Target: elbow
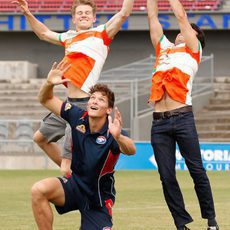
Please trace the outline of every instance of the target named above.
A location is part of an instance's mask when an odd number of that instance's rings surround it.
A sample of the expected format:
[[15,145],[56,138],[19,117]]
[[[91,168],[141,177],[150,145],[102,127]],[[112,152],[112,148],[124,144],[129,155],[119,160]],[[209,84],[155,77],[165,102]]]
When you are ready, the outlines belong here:
[[179,21],[182,21],[187,20],[187,15],[185,11],[180,11],[182,12],[179,12],[176,16]]
[[49,98],[45,97],[41,94],[39,92],[38,96],[38,100],[40,103],[40,105],[41,103],[44,107],[47,102]]
[[127,151],[126,155],[135,155],[136,153],[136,148],[134,144],[132,147],[130,147],[129,151]]
[[131,13],[132,12],[126,9],[122,9],[124,10],[121,10],[120,14],[122,21],[125,21],[130,15]]
[[38,95],[38,100],[40,103],[41,104],[44,106],[46,102],[47,101],[43,98],[39,96]]
[[47,31],[43,32],[42,32],[38,34],[37,33],[38,38],[43,41],[48,41],[49,39],[47,35]]
[[38,35],[38,38],[43,41],[47,41],[45,34],[46,33],[40,33],[42,34]]
[[131,153],[131,155],[135,155],[136,153],[136,147],[134,145],[133,150]]

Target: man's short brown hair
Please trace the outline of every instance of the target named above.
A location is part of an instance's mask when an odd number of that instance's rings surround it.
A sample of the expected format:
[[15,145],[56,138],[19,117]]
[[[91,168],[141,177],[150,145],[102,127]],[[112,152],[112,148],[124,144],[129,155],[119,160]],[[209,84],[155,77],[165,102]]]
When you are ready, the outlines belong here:
[[71,11],[72,15],[75,15],[75,11],[78,6],[81,5],[88,5],[92,7],[93,13],[94,15],[96,12],[96,5],[94,1],[92,0],[74,0],[72,6]]
[[96,92],[98,92],[102,93],[103,96],[107,96],[108,100],[108,104],[109,108],[113,108],[114,107],[115,97],[114,92],[108,88],[108,86],[104,84],[99,83],[95,85],[90,89],[90,94],[92,94]]

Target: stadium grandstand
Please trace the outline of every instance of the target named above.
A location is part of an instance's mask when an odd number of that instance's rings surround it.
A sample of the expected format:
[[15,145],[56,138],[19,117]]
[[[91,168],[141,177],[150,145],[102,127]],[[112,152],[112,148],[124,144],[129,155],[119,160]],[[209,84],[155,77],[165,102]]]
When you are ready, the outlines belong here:
[[[45,44],[37,39],[31,31],[17,7],[6,0],[0,0],[0,34],[0,43],[1,47],[0,66],[0,156],[37,156],[44,168],[54,167],[35,144],[33,144],[32,138],[34,131],[38,129],[41,118],[47,115],[48,111],[40,105],[37,99],[37,93],[53,61],[63,58],[63,49]],[[229,41],[230,19],[230,0],[181,0],[186,10],[192,14],[191,18],[202,25],[207,35],[208,45],[193,87],[193,100],[198,131],[201,141],[230,143],[230,93],[229,56],[230,50]],[[150,126],[152,111],[147,104],[151,82],[151,73],[153,64],[155,60],[149,39],[149,34],[146,16],[146,0],[136,0],[134,6],[134,12],[117,37],[111,44],[111,52],[102,74],[100,81],[106,83],[116,92],[116,103],[124,115],[124,127],[136,141],[150,141]],[[46,0],[42,1],[28,0],[31,11],[44,20],[53,30],[61,31],[70,29],[59,25],[58,16],[69,15],[72,1]],[[111,16],[121,7],[122,0],[96,0],[99,21]],[[170,39],[175,37],[176,31],[175,21],[167,0],[159,0],[159,8],[165,21]],[[64,86],[55,88],[55,93],[64,99],[66,95]],[[0,163],[0,168],[4,167],[9,168],[14,167],[9,160],[7,164]],[[29,168],[29,160],[20,164]],[[17,36],[17,42],[14,41]]]
[[[32,12],[38,13],[41,12],[68,12],[72,5],[72,0],[63,0],[65,1],[57,0],[46,0],[42,1],[34,0],[29,0],[29,6]],[[183,4],[185,9],[191,11],[204,11],[217,10],[222,8],[223,0],[180,0]],[[113,12],[119,10],[122,4],[123,0],[96,0],[97,8],[97,12]],[[4,0],[0,0],[0,12],[19,12],[17,8],[16,8],[8,1]],[[146,1],[142,0],[135,1],[133,11],[139,12],[142,11],[146,11]],[[169,4],[167,0],[160,0],[159,3],[159,10],[164,11],[171,11]]]

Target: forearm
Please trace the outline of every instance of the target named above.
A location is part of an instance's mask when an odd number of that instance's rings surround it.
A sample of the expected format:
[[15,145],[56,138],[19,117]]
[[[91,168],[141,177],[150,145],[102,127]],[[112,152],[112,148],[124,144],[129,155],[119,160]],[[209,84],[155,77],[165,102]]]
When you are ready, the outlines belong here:
[[72,173],[71,166],[71,159],[62,158],[61,166],[60,171],[61,171],[61,175],[64,176],[68,178],[70,177]]
[[127,18],[131,13],[133,6],[134,1],[132,0],[124,0],[123,3],[122,7],[120,13],[121,11],[121,15],[125,18]]
[[38,97],[39,100],[41,104],[44,104],[42,105],[46,104],[46,102],[54,97],[53,92],[54,85],[50,83],[47,80],[42,86],[39,92]]
[[130,14],[132,10],[133,6],[133,0],[124,0],[121,10],[112,17],[106,24],[106,31],[108,35],[109,38],[113,38],[118,32],[123,24]]
[[31,28],[35,34],[40,38],[38,39],[45,40],[46,40],[45,35],[49,30],[47,26],[42,23],[29,11],[25,11],[24,14],[24,15],[29,23],[31,27]]
[[117,142],[122,153],[129,155],[131,155],[135,154],[136,150],[135,144],[134,144],[133,140],[128,137],[124,136],[125,135],[120,135],[119,138],[116,139]]
[[170,5],[174,13],[174,14],[178,20],[183,20],[181,19],[187,18],[187,15],[185,11],[183,6],[179,0],[169,0]]
[[25,10],[23,13],[30,25],[33,32],[37,35],[40,40],[43,40],[56,45],[61,45],[61,43],[59,40],[59,34],[55,32],[50,30],[47,26],[38,20],[29,10]]
[[157,0],[147,0],[147,11],[149,20],[152,20],[158,18],[158,5]]
[[150,35],[153,46],[156,48],[157,45],[159,41],[163,34],[163,29],[159,21],[158,16],[158,4],[157,0],[147,0],[147,5],[148,19],[150,31]]

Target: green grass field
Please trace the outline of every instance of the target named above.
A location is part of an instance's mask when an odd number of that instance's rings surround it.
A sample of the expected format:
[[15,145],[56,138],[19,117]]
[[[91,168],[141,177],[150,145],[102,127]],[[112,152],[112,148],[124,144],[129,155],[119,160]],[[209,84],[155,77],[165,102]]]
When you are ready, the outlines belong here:
[[[113,210],[114,225],[113,230],[137,230],[141,229],[156,230],[174,230],[175,228],[171,217],[164,201],[158,174],[156,171],[116,171],[116,178],[117,199]],[[57,176],[60,172],[53,170],[0,170],[0,230],[30,230],[37,229],[32,214],[30,199],[30,189],[33,183],[46,177],[53,176]],[[220,230],[230,230],[230,172],[208,172],[209,177],[212,185],[218,221],[220,226]],[[182,189],[187,209],[193,217],[194,222],[188,225],[193,230],[199,230],[206,229],[206,221],[201,218],[198,204],[196,196],[194,192],[192,181],[187,172],[177,172],[178,179]],[[80,216],[78,212],[73,212],[60,216],[54,211],[54,230],[76,230],[79,228]]]

